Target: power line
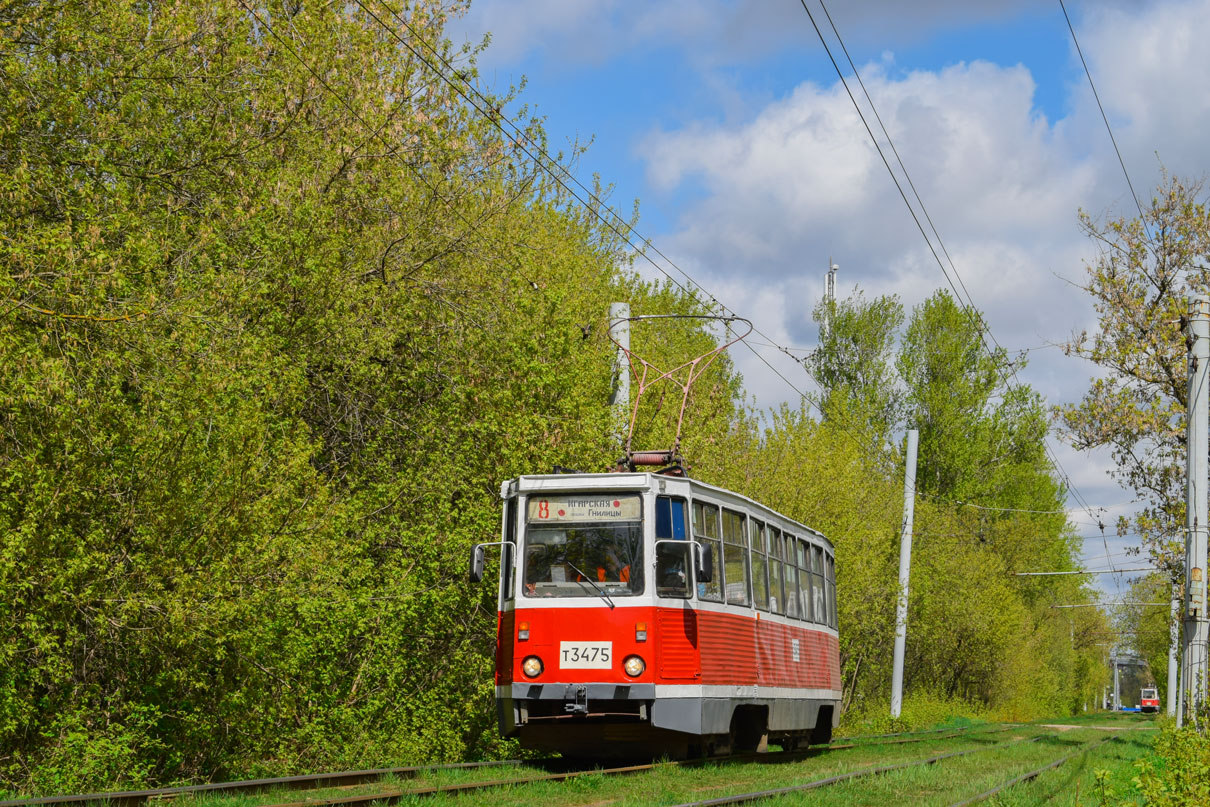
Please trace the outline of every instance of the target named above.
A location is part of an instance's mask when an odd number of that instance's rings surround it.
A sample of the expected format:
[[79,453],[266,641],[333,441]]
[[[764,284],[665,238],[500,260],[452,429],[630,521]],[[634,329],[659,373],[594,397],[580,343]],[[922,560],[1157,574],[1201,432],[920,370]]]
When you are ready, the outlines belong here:
[[[1073,509],[1065,509],[1043,510],[981,505],[918,491],[916,494],[940,502],[987,511],[1014,512],[1040,514],[1070,515]],[[1104,523],[1099,519],[1091,522],[1080,522],[1100,525]],[[1103,505],[1102,509],[1124,505]],[[1074,508],[1078,510],[1085,508]],[[1075,522],[1074,518],[1069,520]]]
[[[706,306],[708,310],[711,306],[699,299],[693,288],[687,287],[674,277],[648,254],[646,248],[640,248],[631,240],[630,233],[643,240],[647,247],[683,276],[690,284],[705,294],[713,305],[725,312],[733,313],[729,308],[707,291],[691,276],[652,244],[641,236],[635,228],[626,224],[617,213],[581,183],[565,168],[558,163],[529,137],[524,131],[508,118],[499,114],[498,109],[492,108],[490,112],[469,96],[462,86],[452,80],[447,74],[421,53],[389,26],[360,0],[355,0],[358,6],[414,56],[424,64],[453,89],[478,112],[492,123],[539,167],[586,209],[588,210],[616,235],[638,253],[657,270],[663,274],[691,299]],[[256,17],[270,32],[291,54],[301,64],[364,125],[372,129],[366,121],[315,71],[265,22],[253,11],[245,5],[246,9]],[[900,191],[902,196],[935,258],[948,280],[949,276],[932,246],[932,243],[919,221],[903,190],[888,163],[863,116],[861,117],[866,126],[867,130],[883,158],[884,163]],[[379,0],[380,4],[397,20],[415,36],[418,41],[450,70],[455,70],[454,66],[438,51],[424,39],[409,22],[393,9],[383,0]],[[822,415],[822,410],[809,399],[807,395],[783,374],[769,363],[765,357],[745,342],[754,355],[780,378],[804,400],[813,405]],[[753,329],[770,342],[764,346],[776,348],[798,362],[810,376],[810,370],[806,366],[804,361],[790,352],[791,349],[778,345],[758,328]],[[491,101],[468,82],[466,88],[478,98],[480,102],[491,108]],[[587,195],[592,202],[591,204],[572,188],[568,185],[568,181],[574,184]],[[929,223],[937,237],[939,243],[944,251],[944,246],[939,234],[929,217]],[[928,219],[927,211],[913,185],[913,191]],[[952,280],[950,280],[951,287],[957,295],[961,296]],[[504,130],[504,122],[513,130],[512,134]],[[612,218],[608,218],[601,213],[602,208],[608,212]],[[982,508],[1009,511],[1013,508]],[[850,97],[856,107],[856,102],[850,91]],[[960,285],[962,279],[954,271]],[[1077,493],[1068,479],[1070,489]],[[1066,511],[1052,511],[1056,513],[1063,513]],[[898,163],[903,166],[901,158]],[[905,176],[907,176],[906,168],[904,168]],[[834,58],[832,65],[836,66]],[[621,228],[615,221],[621,223]],[[985,349],[990,350],[985,343]],[[849,437],[855,437],[850,432]],[[1086,503],[1084,509],[1089,509]],[[1028,512],[1023,510],[1017,510],[1021,512]],[[965,292],[965,286],[961,285]],[[982,330],[979,337],[982,338]],[[953,263],[951,258],[951,268]],[[969,291],[967,295],[969,300]]]
[[1128,186],[1133,200],[1139,213],[1141,223],[1150,238],[1150,233],[1144,213],[1130,178],[1105,111],[1081,48],[1070,17],[1065,6],[1064,0],[1059,0],[1067,25],[1091,89]]
[[[373,126],[304,59],[274,28],[243,0],[236,0],[244,9],[279,42],[289,55],[300,65],[368,131],[372,137],[377,139],[389,150],[397,146],[381,134],[381,127]],[[471,222],[423,176],[422,172],[405,161],[401,164],[458,218],[467,227],[469,232],[479,235],[479,228]],[[537,284],[530,280],[530,284],[537,290]]]
[[[500,114],[490,114],[467,96],[465,92],[386,24],[359,0],[354,0],[361,8],[410,52],[432,70],[487,119],[586,209],[686,294],[692,300],[710,309],[692,290],[681,283],[631,240],[630,236],[601,214],[600,207],[608,210],[613,217],[621,221],[621,217],[541,149],[510,120]],[[372,126],[265,20],[243,0],[238,0],[241,6],[257,20],[316,81],[357,119],[360,123],[389,149],[393,145],[383,137],[380,130]],[[823,415],[822,410],[801,390],[754,348],[745,342],[750,352],[803,399]],[[479,234],[478,228],[457,211],[414,167],[404,164],[440,200],[475,233]],[[723,311],[734,314],[731,310],[703,288],[687,273],[652,245],[651,249],[707,295],[712,303]],[[547,163],[558,166],[561,173],[583,189],[596,204],[590,205],[572,189]],[[381,3],[423,43],[423,37],[384,2]],[[548,162],[540,160],[518,140],[518,136],[537,150]],[[517,136],[508,135],[500,123],[501,117],[516,131]],[[426,42],[426,47],[453,70],[452,65]],[[488,100],[472,86],[472,91],[482,100]],[[754,331],[767,339],[773,340],[754,326]],[[784,346],[780,351],[797,360]],[[856,436],[849,433],[857,446],[861,445]],[[626,227],[630,231],[641,237],[633,227]],[[842,431],[848,432],[842,423]]]
[[[354,1],[410,52],[419,59],[482,115],[487,118],[503,133],[510,137],[517,146],[539,166],[543,168],[553,179],[604,224],[644,257],[651,265],[666,276],[687,294],[692,299],[701,303],[691,289],[687,288],[674,278],[648,255],[646,249],[639,249],[630,239],[628,234],[623,232],[614,224],[614,220],[620,222],[644,242],[651,250],[683,276],[688,282],[704,292],[711,302],[725,312],[733,314],[735,313],[702,287],[696,280],[649,241],[641,236],[636,229],[624,223],[619,214],[606,204],[565,168],[559,164],[535,143],[509,117],[498,114],[490,114],[466,93],[467,89],[482,102],[490,105],[490,101],[474,86],[466,81],[466,90],[458,83],[454,82],[447,74],[419,52],[409,43],[389,26],[361,0]],[[812,15],[804,0],[800,0],[808,14],[836,69],[864,125],[911,214],[935,259],[957,296],[962,299],[957,286],[961,287],[973,309],[973,301],[944,245],[943,241],[910,177],[903,162],[894,146],[893,141],[882,122],[863,82],[861,86],[869,102],[905,176],[942,250],[949,262],[959,286],[954,284],[933,247],[931,240],[926,233],[884,154],[841,73]],[[384,8],[420,42],[431,53],[449,70],[454,70],[454,66],[439,52],[424,40],[406,18],[396,11],[384,0],[378,0],[379,4]],[[752,346],[744,342],[750,351],[803,399],[808,401],[822,414],[822,410],[809,399],[806,394],[771,364]],[[1047,445],[1046,449],[1056,467],[1067,483],[1069,491],[1092,516],[1092,510],[1076,489],[1058,459]],[[775,347],[800,364],[811,378],[811,373],[803,359],[792,354],[789,348],[774,344],[769,346]],[[825,4],[820,0],[821,5],[848,58],[848,52],[828,12]],[[571,181],[591,199],[594,204],[590,204],[568,185],[565,179]],[[979,334],[982,341],[984,330],[994,343],[994,337],[984,323]],[[774,342],[770,337],[754,325],[754,331],[767,340]],[[540,159],[521,142],[523,140],[545,160]],[[849,61],[860,83],[860,76],[850,56]],[[510,135],[504,128],[505,122],[515,133]],[[608,211],[612,219],[601,214],[600,209]],[[551,164],[559,168],[558,173],[550,168]],[[991,354],[991,349],[984,342],[984,348]],[[1004,349],[996,342],[997,348]]]
[[1146,568],[1098,570],[1056,571],[1030,572],[1015,572],[1011,575],[1020,577],[1031,576],[1053,576],[1115,574],[1123,572],[1144,571],[1158,571],[1152,567],[1144,567]]
[[[1004,350],[979,315],[951,258],[950,263],[953,274],[965,293],[967,302],[963,304],[962,295],[947,271],[906,194],[873,132],[810,9],[805,0],[799,0],[808,16],[814,29],[864,126],[930,251],[958,300],[980,326],[979,337],[984,349],[994,358],[995,354],[984,339],[984,332],[1000,350]],[[1046,439],[1044,437],[1043,446],[1057,472],[1066,484],[1068,491],[1080,506],[1095,518],[1092,508],[1076,487]],[[883,131],[896,156],[926,218],[932,227],[932,221],[922,200],[919,196],[889,134],[883,125]],[[819,1],[846,56],[848,52],[840,35],[828,12],[824,0]],[[881,119],[867,91],[866,97],[881,125]],[[950,258],[934,225],[933,230],[944,253]],[[855,65],[850,58],[849,62],[863,89],[865,89]],[[1009,370],[1014,379],[1021,384],[1015,368],[1009,363]]]
[[[908,172],[873,102],[839,32],[828,11],[824,0],[818,0],[880,126],[920,207],[949,263],[954,276],[965,293],[968,305],[964,306],[980,326],[980,340],[989,355],[996,356],[984,340],[984,331],[999,350],[1004,350],[986,323],[982,323],[972,298],[963,281]],[[933,247],[931,241],[921,225],[901,186],[853,95],[805,1],[800,0],[855,108],[920,231],[940,268],[961,304],[962,298]],[[1044,439],[1045,450],[1073,497],[1090,515],[1094,515],[1091,508],[1075,486],[1048,442]],[[1014,367],[1010,364],[1009,369],[1017,384],[1021,383]]]
[[[860,75],[859,71],[852,58],[826,6],[825,0],[820,0],[820,4],[831,28],[839,43],[848,63],[854,74],[882,132],[913,194],[942,252],[945,256],[959,285],[966,294],[967,300],[971,299],[970,293],[966,288],[942,239],[940,234],[935,225],[898,151],[889,132],[884,124],[873,100]],[[805,0],[800,0],[805,8],[806,8]],[[945,273],[945,267],[941,266],[944,275]],[[954,288],[955,294],[958,294],[957,289]],[[873,135],[871,131],[870,135],[873,140]],[[954,285],[951,281],[951,289]],[[888,170],[891,170],[888,164]],[[867,124],[867,132],[869,128]],[[843,82],[843,76],[841,76]],[[855,100],[854,104],[856,108]],[[948,281],[948,275],[946,275]]]
[[1052,605],[1049,607],[1058,609],[1115,606],[1159,606],[1170,607],[1171,603],[1160,603],[1136,602],[1122,601],[1109,601],[1105,602],[1082,604],[1070,604]]
[[[512,120],[493,109],[490,113],[468,95],[467,90],[490,107],[491,101],[467,81],[465,90],[389,26],[361,0],[355,0],[356,4],[402,45],[494,125],[580,204],[686,294],[692,300],[710,309],[693,291],[675,278],[647,253],[648,248],[684,277],[687,282],[703,292],[714,306],[731,315],[736,313],[716,298],[684,270],[622,219],[617,213],[535,143]],[[421,37],[408,21],[383,0],[377,1],[450,71],[455,67]],[[761,354],[745,341],[745,347],[802,398],[823,414],[814,402]],[[584,192],[593,203],[587,201],[569,185],[568,180]],[[805,367],[804,363],[782,346],[781,351]],[[755,326],[753,331],[772,343],[773,339]],[[642,249],[631,240],[629,233],[633,234],[645,244]],[[628,232],[623,232],[613,221],[621,222]],[[513,130],[512,135],[503,128],[505,123]],[[601,209],[609,212],[611,219],[602,214]],[[557,173],[551,166],[558,167]]]

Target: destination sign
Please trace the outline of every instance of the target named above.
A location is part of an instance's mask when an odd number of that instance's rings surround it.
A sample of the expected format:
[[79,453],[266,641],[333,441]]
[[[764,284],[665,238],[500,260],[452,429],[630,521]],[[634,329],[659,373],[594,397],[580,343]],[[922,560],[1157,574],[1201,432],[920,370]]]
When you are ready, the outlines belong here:
[[528,499],[528,521],[535,522],[637,521],[640,517],[640,496],[633,494],[620,495],[600,494],[573,494]]

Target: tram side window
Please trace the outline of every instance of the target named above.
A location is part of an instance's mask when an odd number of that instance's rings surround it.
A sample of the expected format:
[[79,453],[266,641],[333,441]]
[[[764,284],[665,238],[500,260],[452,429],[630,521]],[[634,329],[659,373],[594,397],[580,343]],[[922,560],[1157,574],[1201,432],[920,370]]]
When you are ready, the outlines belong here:
[[827,603],[830,627],[838,628],[838,621],[836,601],[835,578],[835,564],[833,556],[829,555],[826,558],[826,569]]
[[812,595],[812,589],[809,570],[809,561],[810,545],[800,538],[796,543],[797,571],[799,586],[799,616],[805,621],[820,620],[820,615],[812,611],[811,605]]
[[502,566],[503,600],[513,600],[515,593],[515,567],[517,555],[516,546],[517,498],[513,497],[508,500],[505,512],[504,539],[507,543],[502,548],[501,564]]
[[689,598],[691,594],[690,578],[692,544],[688,542],[686,527],[686,503],[684,499],[658,495],[655,510],[655,536],[657,541],[670,540],[686,542],[682,544],[659,543],[656,548],[656,592],[659,597]]
[[724,548],[723,547],[726,587],[726,599],[729,604],[748,606],[752,600],[748,588],[748,558],[744,514],[724,509],[722,513]]
[[824,555],[822,547],[812,546],[812,551],[813,599],[815,611],[817,615],[817,621],[827,624],[831,622],[828,614],[825,581],[824,562]]
[[770,610],[775,613],[783,613],[785,608],[785,599],[783,595],[783,565],[781,561],[781,532],[769,524],[766,529],[769,551]]
[[763,610],[769,610],[769,594],[768,573],[764,524],[751,518],[748,523],[750,528],[751,562],[753,593],[756,607]]
[[795,556],[794,547],[796,543],[795,537],[783,532],[780,549],[780,555],[784,564],[785,572],[784,576],[785,594],[785,612],[788,617],[798,618],[799,614],[798,601],[798,587],[797,574],[795,568]]
[[698,597],[701,599],[721,602],[723,598],[724,565],[722,561],[719,518],[721,509],[716,505],[695,501],[692,506],[694,538],[710,549],[714,557],[715,572],[710,583],[698,583]]

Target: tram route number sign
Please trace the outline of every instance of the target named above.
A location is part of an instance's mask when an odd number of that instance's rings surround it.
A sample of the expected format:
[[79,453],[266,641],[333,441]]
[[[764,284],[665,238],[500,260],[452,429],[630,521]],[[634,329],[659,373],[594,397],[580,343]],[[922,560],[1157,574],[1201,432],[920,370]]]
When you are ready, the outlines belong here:
[[617,495],[605,494],[575,494],[544,497],[531,497],[528,501],[528,521],[536,522],[638,521],[641,515],[639,496],[632,494]]
[[563,641],[560,644],[560,667],[566,669],[609,669],[612,665],[612,642],[585,642]]

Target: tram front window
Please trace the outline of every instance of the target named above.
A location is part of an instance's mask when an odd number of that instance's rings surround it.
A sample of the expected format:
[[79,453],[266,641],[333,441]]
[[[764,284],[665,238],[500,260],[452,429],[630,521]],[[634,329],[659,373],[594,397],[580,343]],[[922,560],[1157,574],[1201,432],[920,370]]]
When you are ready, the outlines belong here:
[[636,596],[644,591],[641,522],[639,497],[594,494],[553,496],[529,501],[524,549],[524,594],[529,597],[557,597]]

